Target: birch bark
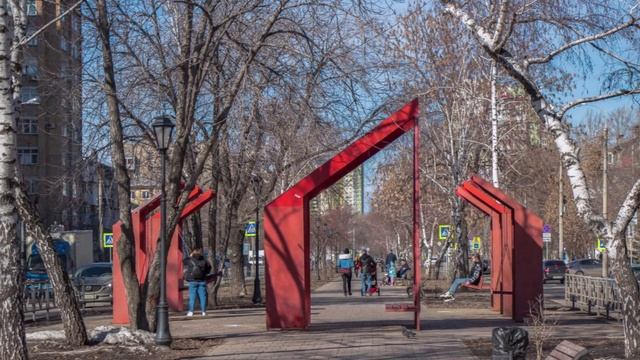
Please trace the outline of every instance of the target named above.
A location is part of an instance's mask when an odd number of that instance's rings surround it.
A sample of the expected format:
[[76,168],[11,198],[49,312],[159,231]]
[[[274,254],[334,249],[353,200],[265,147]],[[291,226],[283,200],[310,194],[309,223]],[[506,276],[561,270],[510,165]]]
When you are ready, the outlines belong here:
[[0,255],[0,311],[0,359],[28,359],[24,332],[22,295],[23,291],[23,273],[21,268],[20,253],[21,246],[16,233],[17,217],[15,193],[16,185],[14,178],[16,171],[16,128],[13,105],[10,62],[11,35],[11,21],[8,11],[10,6],[6,0],[0,0]]

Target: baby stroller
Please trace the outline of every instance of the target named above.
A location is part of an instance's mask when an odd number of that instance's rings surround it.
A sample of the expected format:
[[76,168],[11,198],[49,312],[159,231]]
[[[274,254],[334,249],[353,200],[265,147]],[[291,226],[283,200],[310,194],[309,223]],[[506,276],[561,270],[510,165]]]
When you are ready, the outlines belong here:
[[370,274],[371,276],[371,286],[368,291],[370,296],[371,295],[377,293],[378,296],[380,296],[380,286],[378,285],[377,276],[377,271],[375,271]]

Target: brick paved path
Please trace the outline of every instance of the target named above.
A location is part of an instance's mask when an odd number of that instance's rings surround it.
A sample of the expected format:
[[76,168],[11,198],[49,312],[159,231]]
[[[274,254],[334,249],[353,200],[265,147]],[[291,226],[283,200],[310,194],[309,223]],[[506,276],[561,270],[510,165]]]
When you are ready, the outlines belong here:
[[[237,310],[237,317],[221,317],[223,312],[214,314],[215,323],[211,323],[224,338],[223,344],[213,349],[208,355],[208,359],[336,359],[344,358],[381,359],[474,359],[460,339],[421,332],[417,333],[415,338],[409,338],[403,334],[403,326],[412,327],[412,313],[385,313],[383,304],[393,302],[408,302],[404,287],[382,287],[381,296],[363,297],[359,296],[359,282],[353,281],[353,296],[345,298],[342,293],[341,282],[335,281],[323,286],[312,293],[312,325],[308,331],[265,331],[264,311],[258,310]],[[175,321],[172,325],[172,331],[178,331]],[[208,329],[207,333],[211,334],[212,329]]]

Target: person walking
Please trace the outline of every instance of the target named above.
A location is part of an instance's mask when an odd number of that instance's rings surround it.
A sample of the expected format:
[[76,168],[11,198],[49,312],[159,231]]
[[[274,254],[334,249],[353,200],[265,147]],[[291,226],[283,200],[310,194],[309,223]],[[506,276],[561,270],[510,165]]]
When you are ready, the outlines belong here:
[[194,307],[195,307],[196,296],[199,298],[202,317],[206,315],[207,301],[207,295],[206,282],[207,276],[211,270],[211,266],[202,254],[202,249],[196,249],[191,252],[189,257],[184,260],[184,278],[189,284],[189,306],[187,316],[193,316]]
[[339,255],[337,270],[341,274],[343,282],[343,290],[345,298],[347,295],[352,296],[351,286],[352,274],[352,270],[354,267],[354,262],[351,256],[349,249],[345,247],[343,254]]
[[394,253],[392,249],[391,249],[387,255],[385,261],[385,267],[388,268],[389,268],[390,264],[395,264],[397,260],[397,257]]
[[443,301],[448,302],[455,300],[454,296],[458,289],[463,285],[477,285],[480,281],[482,277],[482,262],[479,254],[474,254],[472,258],[473,260],[473,266],[471,272],[471,277],[459,278],[454,279],[448,291],[438,297],[446,299]]
[[371,272],[375,271],[376,265],[374,260],[368,253],[367,249],[363,249],[361,253],[360,259],[361,267],[361,296],[365,296],[369,291],[371,287]]
[[390,286],[394,286],[394,282],[396,277],[396,267],[395,262],[391,262],[387,267],[387,275],[389,279],[389,284]]

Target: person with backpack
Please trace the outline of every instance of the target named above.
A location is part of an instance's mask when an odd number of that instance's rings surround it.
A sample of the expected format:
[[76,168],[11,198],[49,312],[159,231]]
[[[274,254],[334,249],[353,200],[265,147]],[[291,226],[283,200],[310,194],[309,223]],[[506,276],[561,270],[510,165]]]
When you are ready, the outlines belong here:
[[360,257],[361,269],[361,296],[365,296],[369,291],[371,287],[371,275],[372,271],[375,272],[376,266],[374,259],[369,255],[367,249],[363,249]]
[[202,317],[206,315],[207,301],[207,276],[212,269],[210,263],[206,260],[202,254],[202,249],[194,249],[191,253],[189,257],[184,260],[184,278],[189,284],[189,308],[186,316],[193,316],[194,306],[195,308],[196,295],[198,296],[200,304]]
[[354,262],[351,256],[349,249],[345,247],[343,254],[340,254],[337,265],[337,271],[341,274],[343,282],[343,290],[345,298],[347,295],[352,296],[351,286],[352,274],[352,269],[354,266]]
[[482,279],[482,263],[480,255],[476,253],[472,257],[473,263],[470,277],[458,278],[454,279],[448,291],[438,297],[445,299],[444,302],[450,302],[455,300],[454,296],[458,289],[463,285],[478,285]]

